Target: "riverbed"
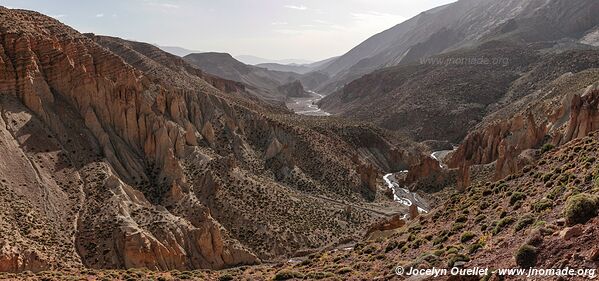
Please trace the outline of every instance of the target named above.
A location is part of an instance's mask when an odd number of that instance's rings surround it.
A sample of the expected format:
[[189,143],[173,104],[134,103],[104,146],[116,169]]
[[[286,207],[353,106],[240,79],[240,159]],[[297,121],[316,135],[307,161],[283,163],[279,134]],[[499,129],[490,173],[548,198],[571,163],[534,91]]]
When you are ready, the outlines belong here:
[[295,112],[296,114],[314,116],[327,116],[332,115],[319,108],[317,103],[325,96],[312,91],[308,91],[312,96],[308,98],[291,98],[289,102],[287,102],[287,107]]

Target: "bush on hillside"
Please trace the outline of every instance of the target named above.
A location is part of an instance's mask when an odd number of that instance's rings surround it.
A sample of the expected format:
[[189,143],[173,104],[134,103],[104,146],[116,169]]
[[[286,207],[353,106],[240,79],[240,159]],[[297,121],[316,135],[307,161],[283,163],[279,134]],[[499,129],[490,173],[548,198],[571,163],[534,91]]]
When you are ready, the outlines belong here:
[[587,222],[591,219],[597,216],[598,212],[598,205],[599,201],[597,196],[592,195],[584,193],[574,195],[568,198],[564,211],[564,216],[568,225],[570,226],[578,224],[583,224]]
[[529,245],[524,245],[520,247],[516,253],[515,257],[517,265],[521,267],[522,268],[530,268],[535,266],[537,261],[537,248],[533,246]]

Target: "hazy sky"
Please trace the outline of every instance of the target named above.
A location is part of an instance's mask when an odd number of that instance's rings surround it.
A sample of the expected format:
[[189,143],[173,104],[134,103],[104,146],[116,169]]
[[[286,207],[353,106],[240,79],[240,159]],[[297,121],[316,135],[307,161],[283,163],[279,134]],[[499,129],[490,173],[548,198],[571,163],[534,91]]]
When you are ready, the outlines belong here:
[[54,17],[80,31],[114,36],[166,46],[178,46],[193,50],[229,52],[234,55],[252,55],[273,59],[299,59],[318,60],[342,54],[369,37],[393,26],[423,11],[456,0],[194,0],[105,0],[99,1],[75,0],[0,0],[0,5],[12,8],[21,8],[35,10]]

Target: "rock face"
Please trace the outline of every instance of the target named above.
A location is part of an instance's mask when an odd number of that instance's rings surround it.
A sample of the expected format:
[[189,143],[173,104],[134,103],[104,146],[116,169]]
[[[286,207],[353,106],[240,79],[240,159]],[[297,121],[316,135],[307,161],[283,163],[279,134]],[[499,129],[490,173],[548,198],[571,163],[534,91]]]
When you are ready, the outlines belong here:
[[302,84],[299,80],[295,81],[278,87],[277,90],[284,95],[289,98],[308,98],[312,96],[311,94],[306,91],[305,90]]
[[406,221],[399,215],[396,215],[388,219],[377,222],[370,226],[367,231],[365,236],[367,237],[371,235],[373,233],[379,231],[385,231],[397,229],[405,225],[406,225]]
[[[360,165],[371,163],[374,175],[377,168],[400,165],[406,161],[391,144],[403,142],[369,127],[355,127],[349,134],[340,124],[315,121],[288,114],[285,109],[257,101],[244,85],[207,75],[181,60],[147,44],[89,34],[83,35],[51,18],[32,12],[0,8],[0,145],[3,155],[0,160],[0,271],[42,270],[73,267],[112,268],[144,267],[158,270],[210,268],[215,269],[260,262],[260,258],[275,258],[303,248],[323,246],[343,233],[359,233],[376,215],[357,209],[351,219],[344,216],[339,206],[330,206],[326,197],[367,202],[363,178],[357,171]],[[375,152],[356,139],[366,134],[382,145]]]
[[[538,153],[530,149],[540,149],[544,144],[558,146],[575,139],[581,138],[598,129],[599,97],[597,87],[595,71],[588,71],[573,75],[567,75],[559,78],[538,93],[545,94],[538,100],[530,99],[527,110],[516,114],[512,118],[481,125],[479,130],[470,133],[449,161],[449,167],[459,167],[461,163],[486,164],[496,161],[495,178],[499,179],[518,171],[535,160]],[[580,82],[584,83],[588,81],[586,86],[582,87]],[[547,94],[543,91],[552,91]]]
[[438,161],[427,155],[422,155],[419,163],[410,166],[404,185],[409,185],[411,190],[434,190],[441,186],[444,186],[449,183],[455,181],[455,171],[452,171],[442,168]]

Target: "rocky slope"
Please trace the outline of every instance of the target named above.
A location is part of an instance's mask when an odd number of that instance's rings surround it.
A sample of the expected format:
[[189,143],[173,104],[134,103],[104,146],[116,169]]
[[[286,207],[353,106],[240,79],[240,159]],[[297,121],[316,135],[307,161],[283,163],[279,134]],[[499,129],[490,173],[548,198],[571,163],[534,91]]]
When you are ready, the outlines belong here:
[[[550,149],[586,135],[598,129],[597,124],[597,96],[599,85],[599,68],[592,68],[581,71],[585,65],[594,64],[599,56],[594,52],[577,52],[562,54],[560,59],[547,60],[534,71],[519,80],[513,87],[511,92],[516,91],[523,85],[528,88],[536,81],[545,81],[538,84],[541,88],[489,116],[470,133],[448,162],[451,167],[456,167],[462,163],[473,165],[496,163],[495,178],[501,178],[518,171],[531,162],[530,149]],[[567,68],[548,76],[546,70],[556,68],[556,64]],[[557,78],[557,73],[565,73]],[[562,59],[567,56],[567,60]]]
[[439,269],[455,267],[465,269],[488,268],[492,270],[533,267],[538,268],[568,268],[592,270],[599,266],[598,229],[599,193],[599,166],[598,161],[599,134],[594,132],[586,136],[573,140],[558,149],[544,152],[536,163],[500,181],[486,181],[475,178],[465,191],[456,191],[452,185],[445,190],[446,199],[429,213],[404,222],[392,219],[382,223],[364,240],[354,246],[323,250],[300,259],[292,259],[284,263],[270,264],[217,271],[155,272],[145,270],[125,271],[72,270],[14,275],[6,274],[0,276],[6,278],[29,278],[34,281],[49,278],[89,277],[94,278],[143,278],[171,280],[187,279],[198,280],[359,280],[363,279],[402,280],[588,280],[592,275],[563,277],[533,276],[500,276],[497,271],[488,275],[467,277],[443,276],[418,276],[396,275],[396,267],[400,266],[407,270],[412,268],[425,269],[434,267]]
[[492,38],[529,42],[548,41],[566,39],[572,42],[595,42],[596,27],[599,22],[593,15],[599,12],[599,4],[593,0],[512,0],[504,1],[482,0],[460,0],[460,1],[426,11],[392,28],[371,37],[325,67],[318,70],[330,75],[332,79],[322,85],[318,90],[324,93],[334,92],[353,80],[380,68],[418,61],[420,59],[465,47],[476,45]]
[[318,248],[354,235],[381,212],[372,210],[389,200],[377,194],[380,187],[376,181],[380,169],[397,170],[405,168],[418,148],[405,139],[368,125],[332,119],[302,118],[256,100],[241,84],[206,75],[180,60],[146,44],[90,35],[83,35],[53,19],[34,12],[0,8],[0,106],[1,114],[0,133],[3,156],[0,160],[0,271],[14,272],[74,268],[126,268],[143,267],[156,270],[218,268],[257,263],[301,250]]

